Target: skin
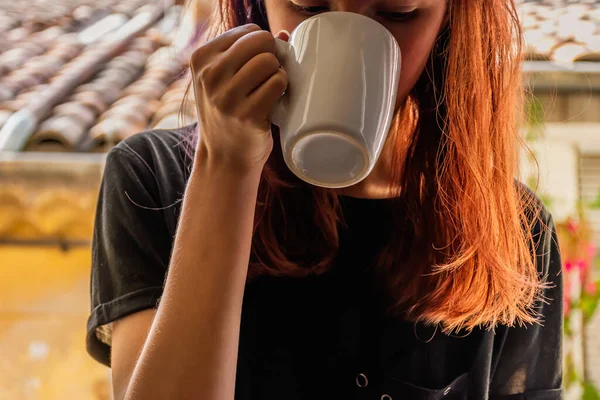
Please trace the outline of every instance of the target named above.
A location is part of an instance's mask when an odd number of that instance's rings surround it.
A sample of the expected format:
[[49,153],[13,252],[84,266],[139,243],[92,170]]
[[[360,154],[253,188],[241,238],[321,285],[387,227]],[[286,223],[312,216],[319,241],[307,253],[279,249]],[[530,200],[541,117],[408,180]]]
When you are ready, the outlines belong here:
[[[275,42],[271,33],[262,31],[254,24],[236,28],[199,47],[190,59],[197,109],[202,128],[193,168],[186,190],[163,295],[159,307],[132,314],[113,323],[112,346],[112,374],[115,399],[138,400],[173,399],[233,400],[234,394],[242,303],[249,261],[256,199],[262,169],[273,147],[268,115],[287,86],[287,76],[275,57]],[[360,13],[375,18],[390,30],[400,44],[403,55],[403,69],[397,107],[402,104],[421,73],[443,22],[446,8],[446,0],[333,0],[326,2],[311,0],[295,0],[299,6],[326,6],[321,11],[338,10]],[[291,10],[288,0],[265,0],[272,31],[291,30],[310,15]],[[390,187],[384,168],[379,168],[364,183],[348,189],[348,194],[360,197],[377,197],[381,191]],[[411,11],[416,8],[419,15],[410,21],[391,23],[382,13]],[[379,163],[383,166],[392,149],[386,148]]]

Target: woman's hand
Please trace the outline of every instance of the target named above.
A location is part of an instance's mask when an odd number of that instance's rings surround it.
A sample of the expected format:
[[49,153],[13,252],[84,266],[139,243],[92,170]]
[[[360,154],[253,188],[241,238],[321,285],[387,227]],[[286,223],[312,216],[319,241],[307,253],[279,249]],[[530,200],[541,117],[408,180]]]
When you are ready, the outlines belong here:
[[243,171],[262,169],[273,147],[273,143],[270,127],[269,114],[287,87],[287,76],[275,55],[276,48],[275,39],[270,32],[261,30],[256,24],[248,24],[231,30],[208,42],[194,51],[191,57],[191,66],[200,130],[200,137],[196,157],[213,165],[217,164]]

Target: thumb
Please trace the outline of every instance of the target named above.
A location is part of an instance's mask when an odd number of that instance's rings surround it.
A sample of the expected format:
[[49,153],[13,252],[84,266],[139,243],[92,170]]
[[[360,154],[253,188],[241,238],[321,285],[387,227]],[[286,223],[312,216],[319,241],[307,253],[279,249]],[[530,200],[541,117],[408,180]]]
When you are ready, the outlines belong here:
[[280,31],[274,35],[274,37],[282,40],[287,41],[289,40],[290,34],[287,30],[282,30]]

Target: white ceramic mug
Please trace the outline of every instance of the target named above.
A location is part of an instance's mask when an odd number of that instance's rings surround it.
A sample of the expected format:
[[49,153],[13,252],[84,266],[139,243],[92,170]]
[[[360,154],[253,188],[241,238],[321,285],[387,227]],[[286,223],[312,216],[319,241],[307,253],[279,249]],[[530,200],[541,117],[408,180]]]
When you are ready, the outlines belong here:
[[301,179],[311,184],[323,187],[336,188],[346,187],[360,182],[371,172],[383,148],[393,117],[401,64],[400,49],[395,39],[387,29],[373,19],[359,14],[347,12],[328,12],[306,19],[292,32],[288,43],[277,38],[277,55],[289,78],[288,89],[272,113],[271,121],[280,128],[283,155],[288,168]]

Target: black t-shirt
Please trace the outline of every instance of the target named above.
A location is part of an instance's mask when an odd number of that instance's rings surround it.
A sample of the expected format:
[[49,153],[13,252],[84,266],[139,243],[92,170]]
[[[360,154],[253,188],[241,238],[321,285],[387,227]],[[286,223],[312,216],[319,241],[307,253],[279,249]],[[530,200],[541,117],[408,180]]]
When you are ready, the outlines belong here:
[[[545,212],[543,224],[535,226],[536,255],[540,271],[554,285],[543,294],[549,301],[538,306],[545,319],[543,326],[510,327],[500,326],[493,331],[481,329],[466,335],[447,335],[432,327],[382,316],[368,293],[366,267],[377,252],[382,241],[377,232],[385,232],[387,200],[370,200],[342,197],[342,204],[347,226],[341,233],[339,255],[331,271],[321,276],[297,279],[262,276],[248,284],[244,295],[236,386],[236,400],[365,399],[381,400],[488,399],[522,399],[551,400],[562,399],[562,292],[561,265],[552,218]],[[190,163],[181,140],[193,126],[174,131],[156,130],[136,135],[116,146],[108,156],[99,198],[94,234],[91,285],[92,310],[87,327],[87,350],[98,361],[110,366],[110,322],[156,305],[162,294]]]

